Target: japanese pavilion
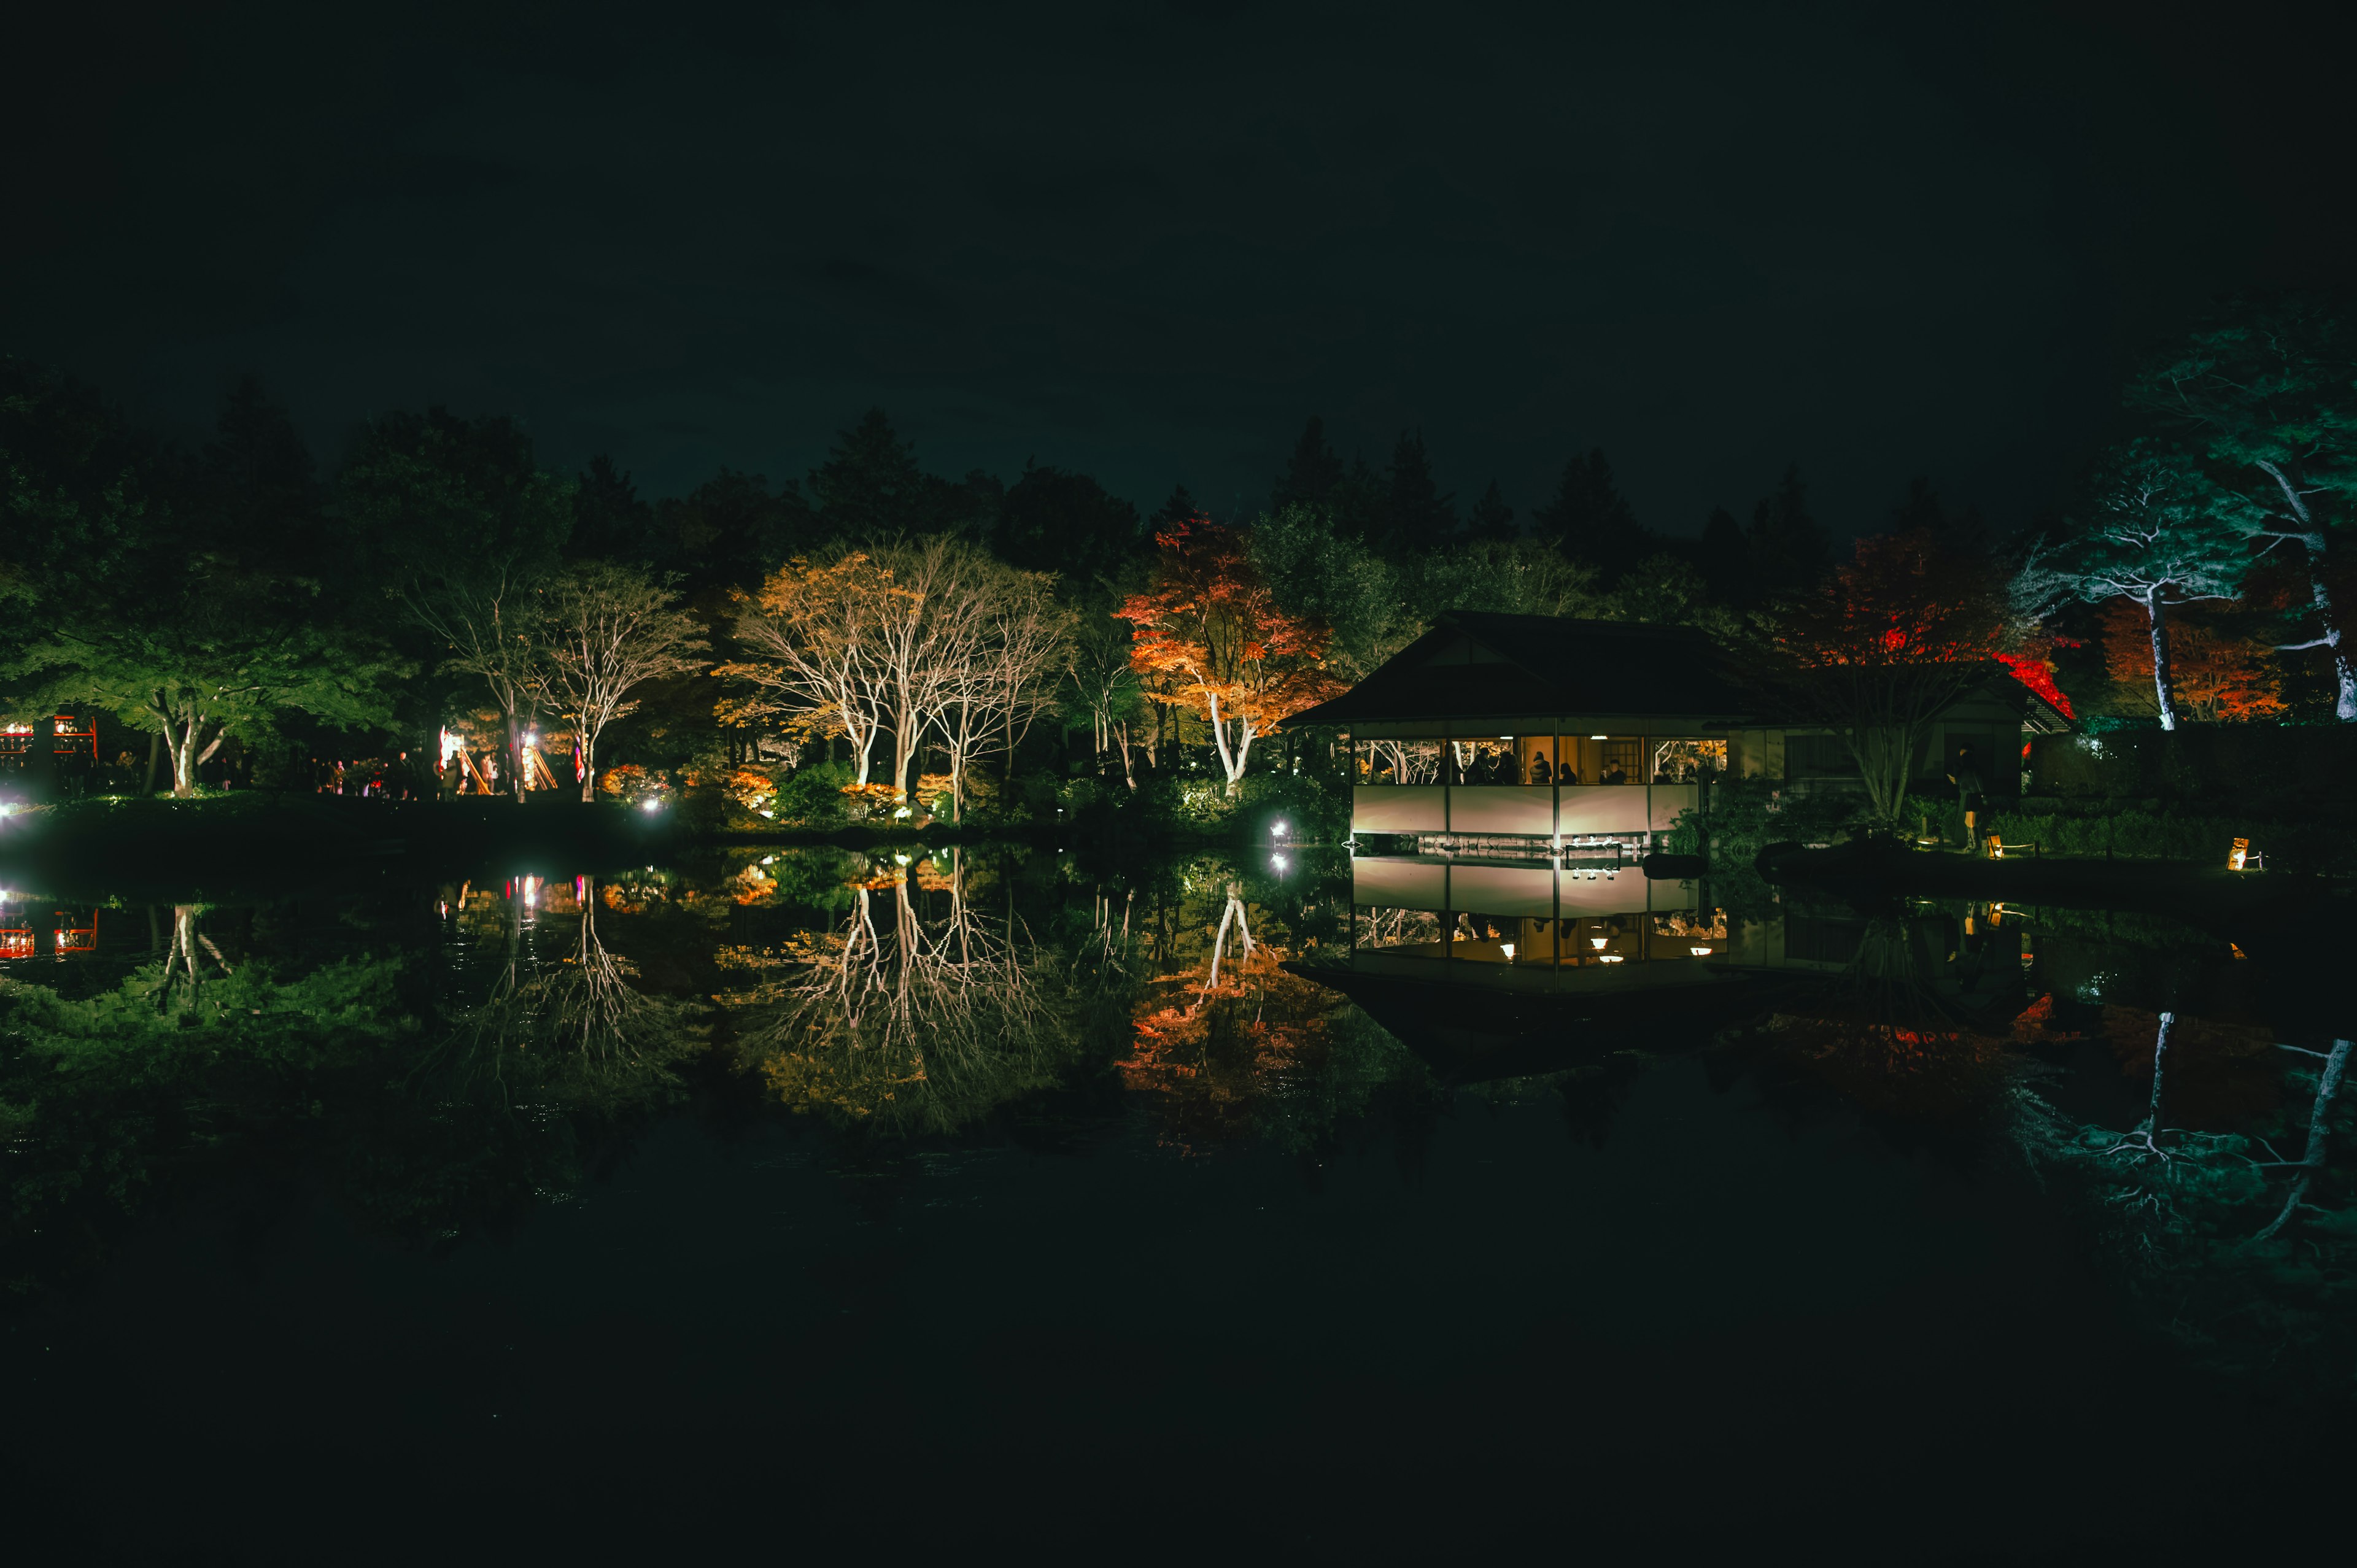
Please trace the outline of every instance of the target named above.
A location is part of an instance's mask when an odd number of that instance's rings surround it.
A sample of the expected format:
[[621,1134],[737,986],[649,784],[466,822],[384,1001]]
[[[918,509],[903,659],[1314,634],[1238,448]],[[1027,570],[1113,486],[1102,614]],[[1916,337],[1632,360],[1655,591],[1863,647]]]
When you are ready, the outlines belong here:
[[[1728,678],[1718,651],[1691,629],[1457,610],[1343,695],[1287,719],[1286,728],[1335,726],[1346,731],[1353,776],[1354,966],[1417,972],[1430,959],[1454,960],[1452,977],[1517,988],[1557,989],[1575,969],[1613,987],[1706,982],[1706,961],[1781,962],[1781,933],[1734,933],[1695,880],[1652,882],[1633,864],[1727,776],[1761,779],[1783,795],[1858,788],[1857,769],[1839,736],[1824,726],[1782,722]],[[1945,777],[1960,754],[1992,797],[2018,794],[2027,736],[2069,730],[2069,719],[1997,665],[1935,717],[1916,768],[1930,789],[1953,789]]]

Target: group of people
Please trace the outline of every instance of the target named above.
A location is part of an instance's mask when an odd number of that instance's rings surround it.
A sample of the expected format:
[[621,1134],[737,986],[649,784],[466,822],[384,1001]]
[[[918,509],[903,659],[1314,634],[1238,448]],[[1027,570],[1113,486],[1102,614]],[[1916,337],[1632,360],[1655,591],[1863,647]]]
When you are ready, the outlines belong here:
[[[1452,782],[1469,785],[1491,784],[1575,787],[1584,782],[1579,772],[1567,759],[1557,768],[1544,754],[1533,756],[1526,773],[1512,752],[1501,749],[1478,751]],[[1594,782],[1609,785],[1625,784],[1631,781],[1624,767],[1609,763]]]

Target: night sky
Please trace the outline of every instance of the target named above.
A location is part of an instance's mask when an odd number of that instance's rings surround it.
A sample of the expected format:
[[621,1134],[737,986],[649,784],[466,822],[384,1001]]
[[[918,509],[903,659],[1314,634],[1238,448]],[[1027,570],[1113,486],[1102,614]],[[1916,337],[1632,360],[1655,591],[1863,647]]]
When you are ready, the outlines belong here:
[[258,370],[331,460],[356,418],[431,402],[522,417],[553,467],[610,451],[651,494],[678,493],[724,465],[798,477],[867,404],[884,405],[936,472],[1077,467],[1148,509],[1182,480],[1217,514],[1256,509],[1308,413],[1379,466],[1402,425],[1419,426],[1461,504],[1494,476],[1526,514],[1572,449],[1603,446],[1644,521],[1690,534],[1715,503],[1741,510],[1795,459],[1837,534],[1874,526],[1916,473],[2008,526],[2053,503],[2113,423],[2122,368],[2224,288],[2342,283],[2356,242],[2341,38],[2309,12],[2244,5],[1265,6],[1261,5],[52,5],[7,24],[0,348],[66,365],[167,431],[200,431],[231,375]]

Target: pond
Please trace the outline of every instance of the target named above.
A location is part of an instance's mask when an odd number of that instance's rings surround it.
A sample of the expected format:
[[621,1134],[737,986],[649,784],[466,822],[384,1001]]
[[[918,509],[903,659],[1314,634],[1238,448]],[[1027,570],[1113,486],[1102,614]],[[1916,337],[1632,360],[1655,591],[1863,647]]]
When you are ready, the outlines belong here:
[[97,888],[12,889],[0,907],[0,1108],[8,1137],[0,1362],[17,1537],[92,1555],[317,1558],[597,1547],[704,1556],[737,1539],[898,1554],[918,1549],[1400,1555],[1517,1540],[1676,1553],[1781,1540],[1954,1561],[2237,1538],[2253,1496],[2325,1472],[2357,1369],[2351,1105],[2335,1082],[2352,1027],[2330,952],[2339,906],[2313,899],[2228,931],[2185,916],[1898,899],[1865,909],[1761,886],[1622,880],[1501,918],[1356,904],[1348,856],[1312,850],[1107,866],[1048,847],[740,850],[641,867],[502,866],[430,884],[375,864],[291,893],[167,902]]

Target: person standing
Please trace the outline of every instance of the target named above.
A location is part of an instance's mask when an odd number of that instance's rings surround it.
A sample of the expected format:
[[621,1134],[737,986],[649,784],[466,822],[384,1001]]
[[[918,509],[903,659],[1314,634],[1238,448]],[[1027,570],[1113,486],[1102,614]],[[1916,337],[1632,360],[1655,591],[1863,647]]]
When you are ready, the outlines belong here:
[[1958,789],[1964,826],[1964,834],[1968,850],[1977,850],[1979,846],[1978,822],[1985,808],[1983,781],[1970,746],[1959,746],[1953,769],[1948,778]]

